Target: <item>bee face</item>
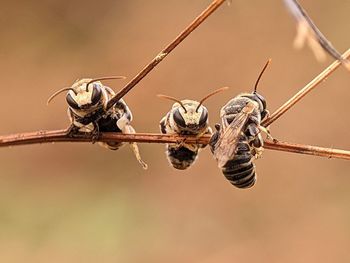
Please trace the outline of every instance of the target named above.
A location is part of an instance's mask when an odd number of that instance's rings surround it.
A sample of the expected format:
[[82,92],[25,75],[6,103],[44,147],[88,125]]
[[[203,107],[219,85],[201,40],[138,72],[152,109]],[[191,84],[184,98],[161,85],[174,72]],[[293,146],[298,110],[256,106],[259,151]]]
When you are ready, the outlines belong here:
[[72,89],[67,93],[66,100],[70,107],[77,110],[85,110],[89,109],[94,110],[101,106],[103,98],[102,93],[102,86],[101,82],[90,83],[87,88],[87,83],[92,79],[83,79],[77,81],[72,85]]
[[184,109],[179,103],[175,103],[172,108],[172,117],[175,124],[182,130],[187,130],[192,132],[196,132],[200,131],[204,129],[208,126],[208,112],[206,108],[202,105],[197,109],[199,102],[191,100],[184,100],[180,102],[182,102]]
[[258,103],[259,107],[260,114],[266,111],[267,104],[265,98],[261,95],[256,92],[253,93],[248,93],[240,94],[241,97],[245,97],[250,99]]

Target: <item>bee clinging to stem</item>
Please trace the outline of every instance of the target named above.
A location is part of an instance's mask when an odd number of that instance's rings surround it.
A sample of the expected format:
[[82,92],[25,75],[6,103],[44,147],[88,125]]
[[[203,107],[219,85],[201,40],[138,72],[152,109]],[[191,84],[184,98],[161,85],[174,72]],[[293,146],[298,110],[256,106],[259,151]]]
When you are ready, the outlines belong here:
[[[135,133],[135,129],[131,126],[132,114],[129,108],[122,98],[116,103],[111,108],[107,110],[107,105],[110,99],[115,96],[115,92],[109,87],[104,85],[99,81],[103,80],[118,79],[125,79],[125,76],[111,76],[92,79],[81,79],[74,82],[72,86],[61,89],[56,92],[47,100],[49,104],[56,96],[65,91],[68,91],[66,95],[66,100],[68,104],[68,115],[71,122],[69,132],[73,137],[77,132],[91,133],[94,141],[98,137],[100,132],[117,132],[129,134]],[[100,145],[112,150],[117,150],[124,144],[120,142],[99,142]],[[147,169],[147,165],[142,161],[137,144],[135,142],[130,144],[137,159],[144,169]]]
[[[203,105],[203,102],[212,96],[227,89],[227,87],[223,87],[209,94],[198,102],[193,100],[179,100],[173,97],[162,95],[158,95],[158,97],[170,100],[175,101],[171,109],[160,121],[160,129],[161,133],[166,134],[193,135],[200,137],[205,134],[212,134],[212,130],[209,126],[208,111]],[[199,150],[206,146],[199,144],[189,144],[185,142],[174,144],[167,144],[166,149],[167,157],[169,161],[174,168],[182,170],[186,169],[196,160]]]
[[271,60],[268,60],[260,74],[255,84],[253,93],[243,93],[230,100],[220,111],[221,125],[216,125],[216,131],[212,136],[209,143],[212,152],[218,163],[218,167],[220,168],[227,179],[235,186],[239,188],[248,188],[253,186],[256,180],[255,166],[251,159],[261,157],[263,149],[263,139],[261,135],[261,131],[269,133],[267,129],[261,126],[261,121],[269,115],[266,106],[266,101],[263,96],[257,93],[257,87],[261,77]]

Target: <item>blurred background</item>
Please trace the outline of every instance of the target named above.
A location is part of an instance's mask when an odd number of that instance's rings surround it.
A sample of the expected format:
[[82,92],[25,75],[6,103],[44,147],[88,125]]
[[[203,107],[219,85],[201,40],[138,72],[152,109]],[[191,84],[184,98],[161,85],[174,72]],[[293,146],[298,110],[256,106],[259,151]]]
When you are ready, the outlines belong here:
[[[258,182],[251,190],[239,190],[230,185],[219,170],[208,149],[204,149],[193,167],[185,171],[177,171],[167,164],[164,145],[152,144],[139,145],[143,157],[150,167],[147,171],[142,170],[127,145],[115,152],[90,144],[35,145],[0,149],[0,262],[291,262],[345,262],[350,260],[349,244],[350,240],[350,162],[265,150],[263,158],[256,161]],[[127,80],[107,82],[114,90],[120,89],[208,5],[210,0],[146,1],[69,1],[65,0],[27,1],[2,2],[0,13],[1,46],[0,53],[1,84],[0,133],[5,134],[43,129],[60,129],[69,126],[64,95],[59,96],[48,108],[45,101],[57,89],[70,85],[78,78],[121,74],[127,76]],[[219,121],[219,109],[231,98],[242,92],[250,92],[261,69],[268,58],[274,60],[260,84],[260,91],[268,101],[269,108],[272,112],[332,62],[317,63],[310,49],[294,50],[292,44],[295,34],[295,22],[285,9],[282,1],[253,1],[233,0],[231,5],[224,4],[137,86],[125,98],[134,115],[133,125],[138,132],[158,132],[158,122],[171,106],[171,102],[158,99],[155,94],[162,93],[182,99],[200,99],[209,92],[223,86],[231,86],[230,90],[214,97],[205,103],[210,112],[211,125]],[[341,67],[326,81],[271,126],[272,136],[282,140],[350,150],[348,113],[350,75]],[[300,1],[322,31],[341,52],[350,47],[348,21],[350,1]]]

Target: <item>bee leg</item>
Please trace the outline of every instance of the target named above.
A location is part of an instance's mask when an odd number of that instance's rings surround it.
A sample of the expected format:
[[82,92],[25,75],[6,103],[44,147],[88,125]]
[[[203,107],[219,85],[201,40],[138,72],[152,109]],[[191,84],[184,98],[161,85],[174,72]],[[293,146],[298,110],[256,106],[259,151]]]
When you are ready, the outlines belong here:
[[79,127],[75,126],[73,123],[67,128],[66,132],[67,136],[72,137],[73,137],[77,134],[79,133]]
[[97,140],[98,140],[100,136],[100,132],[98,123],[96,122],[93,123],[94,128],[91,134],[92,144],[95,144]]
[[177,148],[179,148],[184,147],[186,140],[186,138],[179,140],[178,141],[176,144]]
[[277,142],[277,139],[274,139],[271,135],[269,128],[263,127],[264,126],[259,126],[260,131],[264,132],[266,135],[268,137],[266,138],[275,142]]
[[254,155],[256,159],[261,157],[263,150],[263,139],[261,135],[260,130],[258,127],[255,123],[253,123],[247,126],[246,134],[248,138],[249,146],[250,146],[252,155]]
[[257,159],[261,157],[264,149],[263,146],[263,139],[260,133],[259,133],[251,143],[252,151],[251,151],[255,158]]
[[258,127],[255,123],[252,123],[247,126],[245,134],[247,135],[249,141],[254,140],[255,137],[260,133],[260,129]]
[[[204,135],[212,135],[213,133],[212,129],[209,127],[208,128],[204,133],[199,135],[198,138],[199,138]],[[204,148],[208,145],[206,144],[200,144],[200,146],[199,144],[200,148]]]
[[74,118],[73,113],[69,107],[67,111],[67,112],[69,119],[71,123],[69,127],[67,128],[66,133],[69,137],[75,137],[73,136],[77,134],[81,131],[79,131],[80,128],[74,124]]
[[177,140],[176,144],[176,148],[180,148],[185,146],[185,143],[187,146],[186,142],[186,138],[182,138],[182,139]]
[[166,126],[165,121],[166,123],[166,117],[163,117],[162,120],[161,119],[159,126],[160,124],[160,129],[162,134],[166,134],[167,133],[166,130]]
[[[274,140],[272,141],[277,142],[277,140],[272,137],[271,134],[270,130],[270,126],[264,127],[260,126],[262,131],[266,133],[267,137],[267,139]],[[270,112],[268,110],[264,110],[263,115],[262,113],[262,118],[263,120],[269,118],[270,116]]]
[[[133,142],[134,143],[130,143],[130,145],[138,162],[141,164],[142,168],[146,170],[148,167],[148,165],[142,160],[137,143]],[[126,124],[123,129],[122,132],[128,134],[132,134],[136,133],[134,129],[130,124]]]

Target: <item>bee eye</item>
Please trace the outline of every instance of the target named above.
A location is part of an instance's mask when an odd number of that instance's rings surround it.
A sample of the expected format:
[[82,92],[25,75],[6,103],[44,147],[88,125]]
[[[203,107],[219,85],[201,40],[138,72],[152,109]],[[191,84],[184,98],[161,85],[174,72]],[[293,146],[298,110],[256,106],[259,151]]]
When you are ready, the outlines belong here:
[[199,122],[199,126],[204,126],[206,123],[208,119],[208,111],[205,109],[203,109]]
[[181,127],[186,127],[186,125],[185,121],[180,112],[178,108],[174,113],[173,116],[173,120],[174,118],[175,123]]
[[66,97],[66,100],[69,106],[75,109],[80,109],[79,105],[78,105],[71,95],[71,94],[68,93]]
[[98,103],[100,100],[102,95],[102,91],[100,86],[96,84],[93,84],[93,89],[92,93],[91,102],[93,105]]
[[261,102],[263,106],[264,111],[265,110],[267,106],[267,104],[265,98],[261,95],[257,93],[254,94],[259,98],[259,99]]

